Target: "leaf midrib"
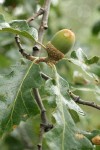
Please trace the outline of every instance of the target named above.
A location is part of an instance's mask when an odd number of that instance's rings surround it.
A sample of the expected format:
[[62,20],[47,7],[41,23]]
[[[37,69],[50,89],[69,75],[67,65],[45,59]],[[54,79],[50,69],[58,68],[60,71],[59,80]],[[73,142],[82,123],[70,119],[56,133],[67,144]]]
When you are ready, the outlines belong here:
[[[6,130],[8,123],[9,125],[10,120],[12,120],[12,116],[13,116],[14,109],[17,99],[17,98],[19,94],[25,79],[26,79],[27,76],[30,70],[33,65],[34,62],[32,62],[32,63],[28,69],[21,83],[20,84],[18,91],[13,102],[11,113],[10,117],[5,127]],[[10,104],[10,106],[11,106],[11,105]]]
[[[65,119],[64,115],[63,104],[61,100],[62,98],[61,99],[62,96],[60,90],[59,77],[57,72],[55,72],[56,76],[55,80],[56,79],[57,86],[60,94],[59,95],[59,101],[60,99],[59,103],[60,101],[61,110],[62,114],[63,126],[62,138],[62,142],[61,146],[62,150],[64,150],[64,140],[65,126]],[[56,71],[56,70],[55,69],[55,71]]]

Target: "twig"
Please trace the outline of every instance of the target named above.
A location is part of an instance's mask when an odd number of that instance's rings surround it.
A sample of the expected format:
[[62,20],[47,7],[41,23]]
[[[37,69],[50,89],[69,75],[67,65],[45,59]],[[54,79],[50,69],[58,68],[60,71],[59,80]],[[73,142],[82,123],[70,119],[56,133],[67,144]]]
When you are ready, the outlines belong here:
[[[44,32],[48,27],[48,18],[49,12],[51,1],[52,0],[45,0],[44,7],[43,6],[44,10],[44,11],[41,22],[38,32],[38,40],[41,44],[42,43],[44,34]],[[37,55],[37,54],[41,48],[41,46],[36,42],[33,48],[33,55]]]
[[19,35],[16,35],[15,38],[15,40],[19,49],[19,50],[23,49],[21,44]]
[[29,23],[35,19],[39,16],[43,14],[44,12],[44,8],[40,8],[38,12],[34,15],[31,17],[27,19],[28,24]]
[[15,38],[15,40],[19,49],[19,53],[20,52],[22,56],[31,61],[34,61],[36,63],[42,62],[46,62],[47,64],[47,57],[40,57],[42,58],[36,57],[26,53],[21,44],[20,38],[19,35],[16,35]]
[[38,146],[38,150],[42,150],[42,146],[43,136],[44,132],[46,132],[53,128],[53,125],[49,124],[48,123],[47,116],[46,115],[46,111],[41,99],[39,92],[37,88],[33,88],[33,92],[36,102],[37,103],[41,113],[41,119],[40,130],[39,143],[37,146]]
[[70,91],[68,91],[70,96],[71,96],[71,97],[75,102],[80,104],[89,106],[97,109],[100,110],[100,105],[98,105],[93,102],[87,101],[83,101],[85,100],[80,99],[80,97],[74,94]]
[[[43,8],[39,8],[41,9],[33,16],[28,19],[27,20],[28,23],[32,21],[38,17],[40,15],[44,15],[42,17],[40,26],[38,32],[38,41],[36,41],[34,46],[33,49],[33,56],[36,56],[40,49],[41,49],[41,45],[45,50],[47,48],[42,44],[44,33],[44,32],[48,27],[48,23],[47,25],[48,21],[49,10],[50,8],[51,0],[45,0],[45,2]],[[15,40],[16,38],[16,42],[18,46],[22,53],[23,50],[22,45],[21,46],[19,35],[16,35]],[[26,58],[30,58],[28,57],[30,56],[26,57]]]
[[34,61],[36,58],[32,56],[31,55],[26,53],[23,48],[21,44],[20,38],[19,35],[16,35],[15,38],[15,40],[19,49],[19,51],[25,58],[29,60]]
[[[35,99],[38,105],[41,112],[41,117],[42,123],[47,124],[46,110],[45,109],[42,102],[38,89],[34,88],[33,91]],[[44,130],[43,126],[40,125],[40,131],[39,144],[36,146],[38,146],[38,150],[42,150],[42,142],[43,138]]]

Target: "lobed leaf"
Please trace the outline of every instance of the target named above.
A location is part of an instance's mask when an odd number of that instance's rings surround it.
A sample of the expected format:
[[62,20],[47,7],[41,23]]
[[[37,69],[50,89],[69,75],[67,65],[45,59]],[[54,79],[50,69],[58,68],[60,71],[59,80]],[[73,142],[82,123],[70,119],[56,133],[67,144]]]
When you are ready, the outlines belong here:
[[52,99],[47,99],[49,104],[52,101],[54,101],[54,106],[56,102],[55,110],[52,115],[53,115],[55,122],[54,128],[52,130],[45,134],[45,141],[47,144],[50,150],[54,149],[61,150],[67,150],[65,149],[72,150],[76,150],[80,149],[83,150],[87,149],[89,150],[93,150],[93,147],[90,141],[84,136],[80,139],[77,136],[78,130],[75,124],[75,122],[79,121],[79,114],[85,115],[84,114],[84,113],[80,107],[72,100],[67,92],[69,88],[69,86],[68,82],[64,79],[57,73],[56,69],[54,69],[54,74],[53,79],[49,79],[46,83],[46,84],[45,88],[48,95]]
[[53,100],[55,103],[55,99],[57,104],[57,99],[60,98],[62,102],[63,101],[65,104],[65,105],[69,107],[69,109],[73,109],[74,110],[78,113],[84,115],[84,113],[80,107],[71,99],[67,91],[69,90],[69,86],[68,82],[64,79],[56,72],[55,73],[55,78],[53,80],[51,79],[46,82],[45,88],[48,94],[48,95],[52,97],[52,102]]
[[[46,89],[48,92],[49,96],[53,96],[51,97],[55,99],[53,100],[56,101],[56,107],[54,112],[53,115],[54,118],[56,123],[55,124],[53,129],[47,133],[45,135],[45,140],[50,150],[54,149],[61,150],[79,150],[77,149],[83,150],[87,149],[89,150],[93,150],[93,147],[90,141],[84,136],[81,137],[81,138],[77,136],[79,130],[77,129],[74,121],[78,122],[79,118],[73,115],[73,117],[70,115],[69,110],[70,108],[72,113],[75,111],[77,115],[81,113],[83,114],[83,112],[79,106],[72,101],[69,96],[67,92],[68,88],[69,90],[69,86],[67,82],[67,81],[60,77],[56,71],[55,72],[55,76],[53,80],[48,80],[46,84]],[[55,98],[54,96],[55,94]]]
[[61,150],[79,150],[77,149],[83,150],[87,149],[89,150],[93,150],[93,147],[90,141],[84,136],[78,136],[78,129],[76,129],[76,126],[73,121],[64,104],[60,102],[57,106],[57,108],[54,114],[53,115],[56,121],[56,123],[54,129],[46,134],[45,136],[48,147],[49,145],[50,150],[54,149]]
[[97,63],[98,62],[100,58],[96,56],[92,57],[94,58],[88,59],[87,57],[84,52],[83,52],[81,48],[77,49],[77,50],[72,52],[71,55],[71,59],[70,57],[69,61],[78,66],[81,67],[82,70],[92,78],[95,80],[98,80],[98,77],[96,75],[96,73],[95,75],[92,71],[91,73],[91,65]]
[[80,47],[78,50],[77,48],[77,50],[72,52],[71,55],[72,58],[77,59],[81,62],[82,62],[89,65],[92,64],[97,63],[99,61],[100,57],[96,56],[92,57],[93,58],[88,59],[86,55],[82,50]]
[[12,70],[9,75],[1,76],[0,77],[0,133],[1,135],[11,130],[21,122],[19,121],[26,120],[31,116],[34,115],[34,116],[38,114],[39,112],[36,104],[33,97],[32,92],[32,88],[39,88],[42,84],[42,79],[40,75],[40,71],[39,66],[33,63],[29,63],[26,65],[20,65],[20,64],[13,67]]

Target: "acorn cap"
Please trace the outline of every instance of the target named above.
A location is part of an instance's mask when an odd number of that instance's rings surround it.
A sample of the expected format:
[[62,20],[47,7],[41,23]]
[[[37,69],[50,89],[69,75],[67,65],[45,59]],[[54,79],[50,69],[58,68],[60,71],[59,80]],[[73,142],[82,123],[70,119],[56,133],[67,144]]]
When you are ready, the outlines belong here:
[[46,48],[48,55],[48,57],[50,61],[58,61],[63,58],[64,58],[64,54],[53,46],[50,41],[46,44]]
[[67,29],[63,29],[63,30],[58,31],[53,37],[50,42],[51,42],[51,43],[53,46],[64,54],[66,54],[71,48],[74,44],[75,42],[75,35],[71,30]]

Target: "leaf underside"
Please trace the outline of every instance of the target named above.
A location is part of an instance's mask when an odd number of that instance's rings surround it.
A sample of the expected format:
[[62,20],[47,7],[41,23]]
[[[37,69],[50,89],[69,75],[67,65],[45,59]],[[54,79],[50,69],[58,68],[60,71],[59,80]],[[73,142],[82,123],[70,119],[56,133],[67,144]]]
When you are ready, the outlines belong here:
[[[68,110],[69,109],[73,110],[77,112],[76,115],[82,114],[83,116],[84,114],[80,107],[76,104],[70,99],[68,94],[67,91],[69,88],[67,81],[66,81],[60,77],[56,71],[55,72],[55,78],[52,80],[48,80],[46,84],[46,89],[48,93],[48,95],[52,97],[52,101],[56,101],[56,108],[52,115],[56,122],[53,129],[52,130],[45,134],[45,138],[46,142],[50,149],[50,150],[54,149],[61,150],[84,150],[88,149],[89,150],[93,150],[93,147],[91,143],[85,136],[79,137],[78,134],[80,132],[77,128],[73,119]],[[54,96],[55,94],[55,98]],[[51,99],[50,100],[51,102]]]

